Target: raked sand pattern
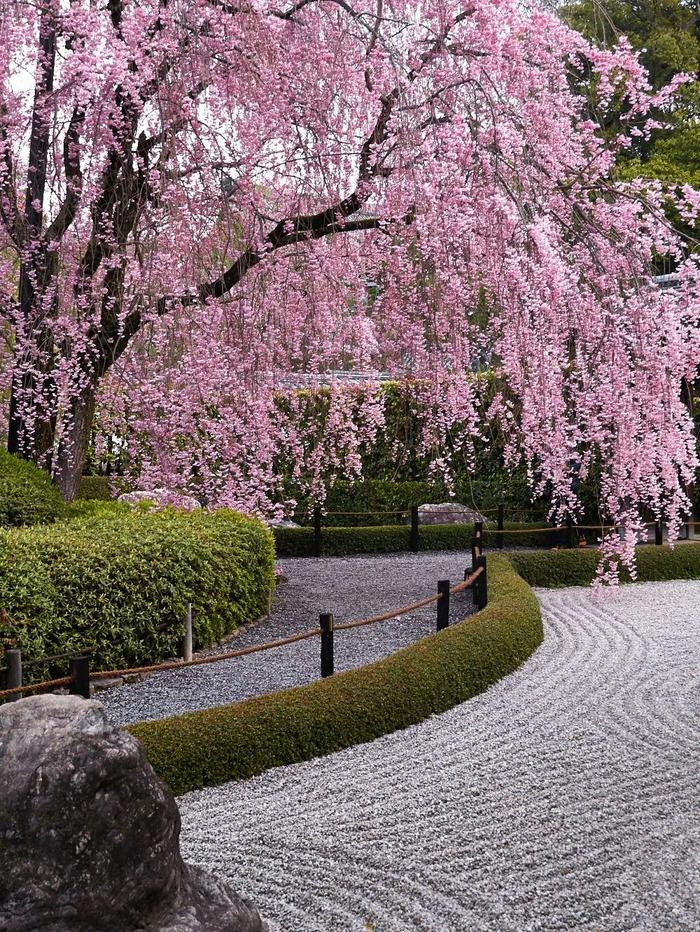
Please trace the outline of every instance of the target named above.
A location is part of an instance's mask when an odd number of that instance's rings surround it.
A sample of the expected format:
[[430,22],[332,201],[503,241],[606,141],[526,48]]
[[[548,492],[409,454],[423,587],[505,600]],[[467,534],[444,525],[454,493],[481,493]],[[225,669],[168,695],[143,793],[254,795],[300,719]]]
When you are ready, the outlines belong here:
[[700,581],[630,585],[601,602],[584,589],[539,592],[546,628],[545,643],[522,668],[479,697],[421,725],[322,759],[273,771],[256,779],[190,794],[180,799],[184,857],[228,879],[285,932],[436,930],[700,930]]

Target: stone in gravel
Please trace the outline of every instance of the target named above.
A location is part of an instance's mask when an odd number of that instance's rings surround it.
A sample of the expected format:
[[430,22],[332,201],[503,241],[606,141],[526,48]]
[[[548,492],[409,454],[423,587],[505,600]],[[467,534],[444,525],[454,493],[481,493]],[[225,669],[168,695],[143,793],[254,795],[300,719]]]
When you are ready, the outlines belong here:
[[222,882],[183,861],[179,849],[180,819],[173,795],[154,773],[138,740],[107,722],[101,704],[76,697],[37,696],[0,708],[0,862],[0,928],[5,932],[31,932],[42,929],[63,932],[130,932],[137,929],[161,932],[263,932],[266,928],[255,908]]
[[449,524],[471,524],[477,522],[486,523],[485,517],[477,511],[455,502],[447,502],[436,504],[424,504],[418,507],[419,522],[426,525]]

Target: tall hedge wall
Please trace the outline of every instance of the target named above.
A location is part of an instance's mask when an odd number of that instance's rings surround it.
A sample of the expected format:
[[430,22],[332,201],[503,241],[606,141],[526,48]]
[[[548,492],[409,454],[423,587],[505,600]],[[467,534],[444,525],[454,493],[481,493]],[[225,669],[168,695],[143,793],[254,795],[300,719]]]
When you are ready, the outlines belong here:
[[[271,533],[262,523],[228,511],[188,514],[171,510],[156,513],[128,512],[102,505],[102,516],[77,518],[48,527],[0,532],[0,603],[11,620],[0,636],[22,648],[25,664],[49,654],[91,649],[95,669],[145,664],[178,654],[183,633],[183,618],[188,600],[193,603],[195,645],[211,645],[243,622],[265,613],[274,583],[274,546]],[[65,671],[65,660],[58,668],[32,667],[31,674]],[[41,678],[30,674],[26,680]]]
[[489,604],[485,610],[374,663],[314,683],[217,708],[130,726],[129,730],[144,743],[149,759],[158,773],[177,793],[252,776],[269,768],[301,761],[374,739],[448,709],[477,694],[521,664],[541,642],[543,634],[538,602],[529,586],[514,571],[505,557],[492,556],[489,561]]

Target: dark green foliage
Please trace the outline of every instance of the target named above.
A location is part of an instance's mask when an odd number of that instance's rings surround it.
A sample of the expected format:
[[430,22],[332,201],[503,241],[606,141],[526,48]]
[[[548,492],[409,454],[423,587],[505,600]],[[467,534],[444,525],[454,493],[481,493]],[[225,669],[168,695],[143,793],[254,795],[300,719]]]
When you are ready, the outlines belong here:
[[[410,550],[410,532],[408,524],[367,527],[322,527],[322,556],[401,552]],[[423,525],[419,531],[419,549],[424,551],[441,550],[470,550],[474,529],[473,525]],[[274,530],[278,557],[300,557],[313,555],[313,530],[309,528],[280,528]],[[550,533],[509,534],[508,529],[521,531],[530,527],[537,528],[546,525],[542,520],[531,525],[505,522],[504,547],[554,546],[554,535]],[[484,542],[488,549],[494,548],[496,544],[496,532],[491,528],[485,532]]]
[[77,498],[83,500],[110,500],[114,498],[111,488],[111,481],[109,476],[82,476],[80,481]]
[[[153,513],[114,511],[114,503],[101,505],[107,516],[77,518],[45,528],[6,531],[0,534],[0,602],[12,621],[4,636],[15,639],[28,663],[39,655],[90,649],[95,670],[152,663],[179,654],[186,603],[193,602],[195,646],[202,646],[216,642],[242,623],[266,612],[274,581],[274,549],[272,536],[262,523],[225,510],[212,514],[188,514],[171,510]],[[51,673],[65,674],[65,663]]]
[[489,605],[483,612],[399,651],[378,662],[310,684],[226,706],[159,721],[141,723],[128,729],[144,743],[150,762],[177,795],[195,789],[261,773],[268,768],[301,761],[370,740],[421,721],[479,693],[519,666],[543,640],[538,602],[528,585],[517,576],[505,557],[492,556],[489,563]]
[[64,506],[60,493],[51,480],[48,474],[26,461],[0,450],[0,527],[15,527],[51,523],[61,516]]
[[[657,90],[670,81],[674,75],[683,72],[696,76],[700,67],[700,18],[697,0],[606,0],[602,4],[595,0],[568,0],[559,8],[562,15],[575,28],[600,45],[610,47],[623,35],[628,38],[633,48],[639,50],[641,61],[648,70],[650,83]],[[682,87],[671,103],[656,114],[665,128],[653,130],[649,139],[639,138],[629,152],[618,160],[618,175],[625,180],[640,177],[659,180],[669,189],[686,184],[698,186],[700,173],[698,118],[700,114],[700,84],[696,79]],[[693,237],[690,248],[696,248],[698,224],[690,225],[669,205],[668,218],[685,234]],[[621,113],[612,122],[609,114],[606,121],[609,133],[618,132]]]
[[[515,569],[530,585],[542,587],[587,586],[593,580],[600,555],[595,549],[540,552],[511,553],[509,557]],[[700,543],[680,543],[672,550],[667,546],[644,545],[637,548],[637,581],[649,581],[700,578]],[[629,576],[623,576],[623,581],[629,581]]]

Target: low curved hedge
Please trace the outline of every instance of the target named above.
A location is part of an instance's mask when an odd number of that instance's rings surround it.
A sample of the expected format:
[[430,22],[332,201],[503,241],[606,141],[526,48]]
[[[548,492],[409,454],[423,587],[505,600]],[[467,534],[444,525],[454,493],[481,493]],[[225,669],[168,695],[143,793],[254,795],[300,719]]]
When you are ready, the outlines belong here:
[[[274,583],[274,546],[271,532],[260,522],[229,511],[189,514],[171,509],[153,513],[133,512],[111,509],[96,517],[75,518],[49,527],[0,531],[0,604],[10,618],[0,637],[21,647],[25,664],[45,655],[91,649],[93,669],[108,669],[157,662],[180,652],[186,603],[192,601],[195,646],[205,646],[221,639],[238,625],[266,612]],[[64,660],[57,666],[32,666],[26,681],[39,680],[44,674],[66,675]]]
[[472,697],[518,667],[541,642],[543,635],[539,606],[534,593],[503,556],[489,557],[489,605],[481,612],[441,632],[425,638],[377,662],[306,685],[220,707],[157,721],[139,723],[128,728],[145,746],[151,764],[176,794],[232,780],[250,777],[272,767],[301,761],[361,743],[419,722]]
[[64,507],[63,499],[47,473],[39,469],[32,464],[0,449],[0,527],[17,527],[51,523],[62,515]]
[[[539,552],[514,552],[509,554],[509,558],[518,573],[531,585],[546,588],[573,586],[588,586],[594,578],[600,555],[596,548]],[[637,582],[700,578],[700,543],[677,543],[672,550],[668,545],[640,545],[636,549]],[[623,572],[621,576],[621,582],[630,582],[629,575]]]

